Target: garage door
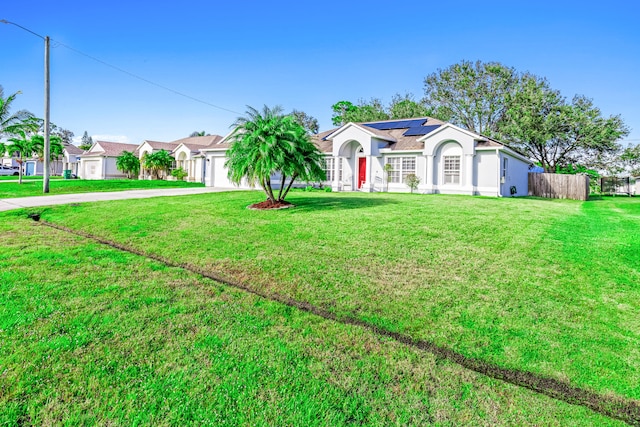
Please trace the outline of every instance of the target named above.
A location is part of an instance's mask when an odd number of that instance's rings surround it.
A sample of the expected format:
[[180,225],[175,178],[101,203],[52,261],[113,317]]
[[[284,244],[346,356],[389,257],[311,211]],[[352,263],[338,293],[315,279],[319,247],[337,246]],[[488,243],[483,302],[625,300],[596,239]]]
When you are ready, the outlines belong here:
[[224,156],[219,158],[213,158],[213,186],[216,187],[228,188],[233,186],[229,180],[227,176],[227,170],[224,166],[226,159]]

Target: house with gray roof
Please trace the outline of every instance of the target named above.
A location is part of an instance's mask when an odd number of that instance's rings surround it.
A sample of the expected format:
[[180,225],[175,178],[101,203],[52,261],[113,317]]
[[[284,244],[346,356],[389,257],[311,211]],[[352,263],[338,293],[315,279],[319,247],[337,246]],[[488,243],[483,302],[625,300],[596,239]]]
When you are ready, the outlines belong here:
[[114,179],[127,178],[126,174],[116,168],[116,159],[125,151],[136,153],[138,145],[134,144],[127,144],[115,142],[103,141],[96,141],[90,149],[80,155],[80,164],[77,175],[83,179]]
[[[526,196],[528,192],[528,174],[531,160],[503,143],[432,118],[423,117],[415,119],[352,123],[314,135],[313,142],[325,156],[326,186],[330,186],[335,191],[352,191],[375,192],[381,191],[404,192],[411,191],[406,182],[407,175],[415,175],[419,179],[418,192],[427,194],[436,193],[499,196]],[[207,160],[207,168],[204,184],[216,187],[231,187],[225,166],[227,145],[224,138],[218,142],[201,150]],[[272,181],[279,182],[275,176]]]

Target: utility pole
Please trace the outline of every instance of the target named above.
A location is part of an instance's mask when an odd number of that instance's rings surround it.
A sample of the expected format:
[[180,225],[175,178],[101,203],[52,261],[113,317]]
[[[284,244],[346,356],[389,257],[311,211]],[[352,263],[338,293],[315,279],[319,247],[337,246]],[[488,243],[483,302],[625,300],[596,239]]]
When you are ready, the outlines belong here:
[[0,23],[13,25],[38,37],[39,37],[45,41],[45,75],[44,84],[45,88],[44,107],[45,112],[44,123],[44,145],[43,184],[43,193],[49,193],[49,181],[50,175],[49,171],[50,165],[50,81],[49,60],[50,40],[49,36],[44,37],[20,25],[5,19],[0,19]]
[[45,92],[44,103],[44,154],[43,177],[43,193],[49,193],[49,185],[50,175],[49,171],[50,163],[50,80],[49,57],[50,40],[49,36],[45,36],[45,64],[44,68],[45,72],[44,88]]

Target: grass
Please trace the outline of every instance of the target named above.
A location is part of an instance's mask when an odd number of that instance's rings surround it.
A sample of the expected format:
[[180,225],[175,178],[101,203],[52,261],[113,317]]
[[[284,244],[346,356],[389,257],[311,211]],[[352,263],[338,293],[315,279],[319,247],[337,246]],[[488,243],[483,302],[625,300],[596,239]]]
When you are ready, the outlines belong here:
[[[0,176],[0,181],[7,181],[18,180],[20,176]],[[41,176],[23,176],[23,180],[38,180],[42,181],[43,177]],[[50,176],[50,179],[53,180],[64,179],[60,176]]]
[[[0,214],[0,332],[0,425],[186,425],[404,425],[621,425],[579,406],[574,406],[474,373],[420,351],[380,337],[364,329],[333,322],[212,282],[190,273],[37,224],[25,218],[23,211]],[[193,197],[184,205],[171,198],[172,208],[194,206],[193,212],[202,220],[208,210],[212,224],[232,230],[243,217],[252,232],[295,226],[301,217],[323,213],[345,216],[350,210],[322,210],[322,206],[340,205],[342,198],[309,197],[295,200],[308,206],[279,215],[242,209],[253,196],[228,194],[216,199]],[[46,218],[74,222],[77,216],[114,206],[96,205],[45,211]],[[236,253],[236,259],[279,257],[284,254],[263,252],[260,234],[244,238],[245,252]],[[175,211],[176,220],[183,218],[174,234],[169,227],[162,227],[166,236],[186,238],[186,211]],[[152,205],[135,200],[136,209],[154,207],[161,211],[165,201]],[[117,223],[131,214],[101,215],[99,224],[119,216]],[[359,198],[354,201],[366,218],[368,202]],[[198,236],[201,242],[216,242],[218,235]],[[395,204],[414,203],[412,198],[397,198]],[[143,231],[157,234],[154,220]],[[144,232],[128,230],[131,242]],[[111,225],[89,227],[104,233]],[[215,253],[200,256],[216,262]],[[226,220],[221,211],[236,213]]]
[[[587,202],[529,199],[507,199],[379,194],[294,193],[290,199],[298,208],[274,212],[255,212],[244,208],[256,199],[256,193],[237,192],[175,199],[128,201],[55,208],[43,212],[44,219],[86,231],[213,272],[262,291],[288,296],[329,310],[444,346],[502,367],[519,369],[554,378],[601,394],[640,400],[640,233],[640,201],[630,198],[607,198]],[[106,217],[103,212],[119,212]],[[85,218],[101,218],[90,223]]]
[[[192,183],[181,181],[147,180],[137,180],[116,179],[112,180],[52,180],[50,183],[50,195],[91,192],[120,191],[138,189],[167,188],[184,187],[203,187],[202,183]],[[0,183],[0,198],[11,198],[43,195],[42,190],[42,184],[41,179],[24,182],[22,184],[11,182]]]

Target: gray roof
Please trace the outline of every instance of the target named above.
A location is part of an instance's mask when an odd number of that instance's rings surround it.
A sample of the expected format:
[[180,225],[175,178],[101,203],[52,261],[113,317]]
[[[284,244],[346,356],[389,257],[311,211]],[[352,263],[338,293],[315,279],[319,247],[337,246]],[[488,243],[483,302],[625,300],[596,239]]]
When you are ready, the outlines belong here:
[[64,150],[68,153],[74,155],[79,155],[84,153],[84,150],[83,150],[76,146],[72,144],[64,144]]
[[127,144],[115,142],[103,141],[97,141],[92,148],[93,151],[89,151],[85,152],[83,156],[95,156],[116,157],[121,155],[123,151],[135,152],[138,146],[139,145],[133,144]]
[[[417,141],[425,135],[407,136],[403,135],[410,127],[386,130],[380,130],[366,125],[368,124],[387,123],[414,120],[424,120],[423,125],[443,125],[446,123],[430,117],[419,117],[421,118],[387,120],[381,121],[354,123],[354,124],[382,139],[387,141],[388,146],[386,148],[393,150],[420,150],[424,149],[424,143]],[[332,142],[325,138],[336,131],[341,128],[335,128],[328,131],[323,132],[313,136],[312,139],[321,152],[328,153],[332,152]]]
[[176,146],[182,144],[186,144],[190,149],[192,146],[203,147],[207,147],[218,142],[224,138],[219,135],[206,135],[208,136],[191,137],[183,138],[178,140],[172,141],[172,144],[176,144]]

